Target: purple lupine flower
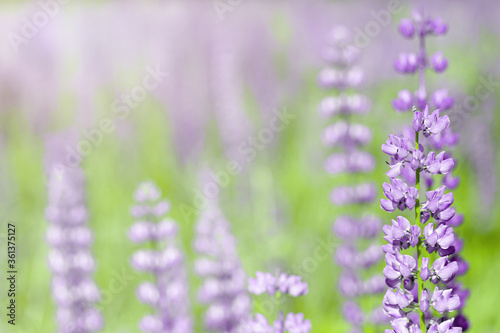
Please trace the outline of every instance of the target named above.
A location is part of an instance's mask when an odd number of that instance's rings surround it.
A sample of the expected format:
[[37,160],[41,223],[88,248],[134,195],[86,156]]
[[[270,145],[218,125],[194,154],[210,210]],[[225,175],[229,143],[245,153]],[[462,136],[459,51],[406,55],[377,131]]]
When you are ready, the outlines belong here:
[[[274,296],[280,299],[286,296],[296,297],[308,294],[308,284],[302,280],[300,276],[283,273],[276,275],[269,273],[257,272],[255,277],[250,277],[248,281],[248,291],[253,294],[258,295],[266,293],[270,296]],[[304,318],[304,314],[300,313],[296,314],[292,313],[288,313],[285,317],[281,310],[278,316],[274,321],[272,326],[265,316],[259,313],[245,323],[240,326],[243,332],[254,333],[252,332],[273,333],[279,332],[300,333],[309,333],[312,328],[310,320]]]
[[425,239],[423,244],[425,244],[429,253],[431,253],[437,250],[441,255],[446,255],[455,253],[454,243],[455,237],[453,228],[448,226],[445,224],[440,224],[434,231],[433,226],[435,226],[431,223],[424,228],[423,234]]
[[438,108],[444,111],[449,109],[453,106],[454,102],[453,98],[448,96],[448,90],[444,89],[440,89],[435,91],[432,95],[431,100],[434,105]]
[[452,192],[445,194],[446,187],[444,185],[433,191],[426,192],[427,199],[422,205],[422,213],[424,224],[431,216],[440,222],[446,222],[453,218],[455,214],[455,208],[451,207],[454,201],[454,197]]
[[432,150],[427,156],[424,161],[420,162],[420,169],[434,175],[440,174],[445,175],[449,173],[454,167],[455,163],[452,157],[447,158],[446,153],[444,151],[436,155]]
[[423,135],[426,137],[439,134],[447,128],[449,127],[450,123],[449,116],[445,115],[441,117],[440,114],[440,109],[436,109],[429,115],[429,107],[425,106],[424,112],[416,111],[414,112],[413,123],[413,128],[415,132],[422,131]]
[[460,297],[457,295],[452,293],[452,289],[440,290],[438,286],[436,286],[431,298],[430,302],[434,309],[440,313],[446,312],[452,312],[460,307]]
[[409,90],[404,89],[404,90],[399,91],[398,96],[399,97],[395,99],[391,102],[395,110],[399,112],[403,112],[411,110],[412,106],[416,103],[414,103],[414,98],[412,94]]
[[440,323],[433,322],[430,326],[428,332],[431,333],[458,333],[462,332],[462,327],[453,326],[451,325],[455,325],[456,318],[452,318],[444,321]]
[[131,257],[130,264],[135,270],[152,274],[155,278],[155,283],[144,282],[139,285],[136,291],[138,300],[154,309],[154,314],[144,316],[138,325],[142,332],[153,333],[183,333],[192,331],[192,323],[189,313],[188,290],[184,260],[184,255],[175,242],[178,230],[176,222],[164,217],[170,207],[169,203],[161,198],[161,190],[152,182],[144,182],[139,185],[134,195],[135,203],[131,210],[132,216],[137,220],[130,228],[128,232],[129,239],[136,244],[149,243],[153,249],[142,249],[135,252]]
[[406,280],[403,282],[410,281],[409,286],[414,279],[414,271],[417,267],[415,258],[409,255],[402,255],[398,252],[394,253],[396,254],[386,253],[385,257],[386,265],[383,270],[383,273],[386,278],[386,282],[388,286],[394,287],[401,283],[401,281]]
[[380,202],[382,209],[388,212],[393,212],[397,209],[404,211],[407,207],[410,211],[415,206],[418,195],[417,189],[413,187],[409,187],[405,182],[400,179],[395,178],[391,178],[391,184],[385,183],[383,185],[383,192],[387,199],[381,199]]
[[256,278],[250,277],[248,283],[248,289],[251,294],[259,295],[264,293],[268,293],[270,295],[274,295],[276,292],[276,286],[277,278],[273,274],[269,273],[257,272],[256,274]]
[[57,147],[49,147],[47,154],[48,204],[46,211],[46,217],[50,224],[46,234],[46,240],[51,248],[48,258],[48,265],[52,273],[52,280],[51,285],[52,295],[57,307],[57,317],[58,332],[67,333],[87,333],[100,331],[103,327],[103,318],[94,305],[102,298],[99,289],[92,279],[92,274],[97,266],[90,250],[94,235],[87,225],[88,215],[85,199],[85,184],[83,171],[79,167],[65,168],[63,172],[53,167],[57,162],[53,160],[51,149]]
[[252,333],[252,332],[259,333],[273,333],[275,332],[274,328],[270,325],[267,319],[263,314],[257,313],[252,320],[249,320],[245,327],[244,325],[243,331],[245,332]]
[[409,221],[405,218],[401,216],[397,216],[397,221],[392,220],[392,226],[386,225],[382,228],[386,236],[384,238],[386,241],[394,246],[401,247],[407,249],[409,246],[414,247],[416,246],[419,240],[421,233],[421,229],[415,225],[411,225]]
[[395,61],[394,66],[396,70],[400,73],[405,74],[413,74],[418,69],[419,65],[419,61],[417,55],[412,53],[406,54],[407,53],[404,53],[400,54],[398,59]]
[[448,257],[441,257],[434,261],[431,272],[431,282],[436,284],[440,281],[446,284],[453,280],[458,270],[458,266],[457,262],[450,262]]
[[386,333],[394,333],[392,332],[398,333],[402,332],[417,333],[421,333],[422,331],[418,327],[417,325],[412,323],[412,321],[407,318],[399,318],[392,321],[391,322],[392,330],[385,330]]
[[342,312],[345,319],[345,320],[353,326],[357,326],[364,321],[364,315],[362,310],[359,305],[355,302],[351,301],[348,301],[344,303]]
[[312,327],[310,320],[304,319],[304,314],[302,313],[295,314],[293,313],[288,313],[285,320],[284,327],[289,333],[307,333],[311,331]]
[[[365,76],[360,66],[354,66],[355,58],[345,56],[339,43],[349,38],[349,30],[344,27],[335,27],[331,34],[340,38],[333,38],[328,50],[338,50],[328,52],[336,55],[334,65],[321,71],[318,77],[319,86],[325,89],[334,89],[338,92],[333,96],[327,97],[320,103],[319,112],[321,116],[337,116],[336,121],[325,129],[322,136],[323,141],[326,146],[341,150],[334,153],[327,158],[324,164],[325,169],[329,174],[353,173],[367,173],[375,168],[375,159],[370,153],[360,150],[372,140],[372,134],[369,127],[351,122],[352,115],[367,113],[370,109],[370,104],[367,98],[351,91],[359,88]],[[338,284],[338,289],[346,299],[344,306],[344,317],[352,326],[351,332],[360,332],[365,321],[370,321],[371,317],[364,314],[357,304],[356,298],[383,292],[383,277],[378,275],[362,279],[358,276],[379,262],[384,254],[375,240],[381,225],[376,217],[364,215],[359,217],[341,216],[334,222],[333,231],[339,238],[350,241],[338,247],[334,256],[336,263],[343,268]],[[376,198],[376,189],[371,182],[346,186],[339,186],[333,189],[330,196],[331,202],[336,205],[359,205],[372,203]],[[410,72],[416,70],[418,60],[415,55],[402,55],[396,65],[403,72]],[[377,324],[382,323],[378,319]]]
[[229,223],[224,217],[214,201],[204,210],[198,220],[198,224],[196,228],[196,237],[194,243],[194,249],[200,256],[195,263],[195,272],[205,280],[198,291],[198,298],[201,303],[209,305],[204,317],[205,328],[209,331],[229,333],[236,332],[242,323],[248,316],[250,312],[250,298],[246,289],[247,278],[237,254],[236,241],[231,232]]
[[437,52],[430,57],[430,61],[432,69],[438,73],[440,73],[446,70],[448,66],[448,60],[444,57],[442,52]]
[[393,318],[404,318],[405,314],[400,305],[397,299],[403,299],[407,297],[401,296],[400,297],[400,293],[405,293],[401,290],[393,290],[389,289],[384,296],[383,301],[383,309],[385,314]]
[[[420,180],[430,188],[434,183],[434,176],[444,175],[443,182],[454,187],[459,183],[451,174],[456,162],[447,151],[436,152],[429,149],[441,149],[445,146],[456,144],[457,136],[451,132],[449,116],[441,114],[441,110],[449,110],[454,100],[449,98],[446,90],[436,91],[431,99],[438,109],[430,112],[425,83],[424,71],[429,68],[439,73],[445,71],[449,62],[440,51],[428,58],[425,46],[425,38],[430,35],[440,35],[446,33],[448,27],[438,19],[428,19],[417,12],[412,19],[403,19],[399,26],[400,33],[408,39],[418,35],[420,48],[415,63],[410,55],[402,56],[395,63],[397,71],[405,74],[418,72],[420,85],[413,96],[406,90],[400,91],[398,98],[392,102],[397,112],[409,110],[412,102],[413,117],[411,129],[414,133],[403,132],[401,136],[390,135],[388,141],[380,147],[391,159],[389,163],[390,170],[386,174],[391,178],[391,184],[384,183],[383,188],[386,199],[381,199],[381,209],[390,212],[407,209],[415,211],[415,225],[411,224],[409,220],[400,216],[389,225],[384,226],[385,240],[389,243],[382,247],[385,254],[386,266],[383,271],[389,289],[383,301],[384,312],[390,317],[393,330],[385,332],[460,332],[468,327],[466,320],[460,320],[460,325],[454,325],[454,319],[447,316],[440,318],[434,318],[432,309],[440,313],[451,312],[462,308],[462,300],[468,296],[455,281],[460,265],[465,268],[461,258],[455,254],[462,244],[455,236],[453,225],[461,223],[460,218],[455,218],[454,198],[452,192],[446,193],[447,186],[443,185],[434,190],[427,189],[425,202],[420,202]],[[425,286],[430,283],[437,284],[432,296]],[[425,254],[425,250],[429,254],[436,252],[440,257],[431,262],[430,256]],[[414,252],[402,255],[401,251],[415,248]],[[405,182],[414,183],[416,187],[411,187]],[[420,139],[425,140],[425,149]]]

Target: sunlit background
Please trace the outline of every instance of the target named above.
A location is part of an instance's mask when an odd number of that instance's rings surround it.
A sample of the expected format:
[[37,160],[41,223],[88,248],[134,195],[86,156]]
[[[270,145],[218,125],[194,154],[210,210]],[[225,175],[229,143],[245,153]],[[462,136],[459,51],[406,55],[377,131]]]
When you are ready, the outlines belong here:
[[[390,1],[100,1],[35,2],[4,2],[0,7],[0,152],[1,236],[5,236],[8,222],[17,225],[18,302],[16,327],[7,324],[2,311],[1,332],[56,332],[55,308],[50,289],[51,274],[45,262],[50,248],[45,244],[47,195],[46,144],[57,140],[68,143],[57,158],[67,163],[79,158],[86,177],[86,194],[90,216],[89,225],[96,238],[91,248],[98,265],[93,278],[107,297],[99,306],[105,321],[103,332],[116,333],[139,332],[138,321],[151,309],[137,301],[134,289],[148,275],[135,272],[128,263],[136,246],[127,239],[127,231],[134,221],[130,214],[135,187],[144,180],[154,180],[172,205],[170,216],[179,222],[182,245],[186,255],[195,332],[203,332],[202,317],[206,307],[195,300],[201,281],[193,272],[193,236],[204,189],[200,184],[206,171],[229,174],[229,169],[239,166],[221,188],[219,202],[237,240],[238,252],[248,277],[259,271],[285,271],[302,275],[309,284],[309,294],[283,303],[284,310],[302,312],[312,323],[312,332],[348,332],[341,311],[343,299],[336,287],[340,271],[332,257],[310,263],[318,244],[331,241],[333,218],[349,211],[344,207],[332,205],[328,197],[333,187],[351,182],[348,176],[330,176],[323,170],[324,161],[331,151],[321,141],[322,130],[333,121],[318,116],[318,103],[330,93],[317,86],[317,74],[326,64],[321,56],[332,27],[343,24],[359,39],[359,65],[364,69],[367,80],[361,91],[372,100],[372,112],[355,120],[372,128],[373,138],[367,149],[378,161],[374,171],[361,177],[376,184],[378,190],[386,179],[386,156],[379,150],[388,135],[411,123],[410,113],[396,113],[390,103],[400,89],[417,89],[417,77],[397,75],[392,64],[400,52],[416,52],[417,44],[398,35],[396,27],[399,20],[412,14],[414,1],[403,1],[388,22],[377,20],[377,13],[388,8]],[[460,134],[460,143],[453,153],[458,162],[454,172],[462,179],[455,193],[455,208],[465,215],[465,223],[456,231],[465,239],[464,256],[471,265],[463,280],[472,293],[465,309],[471,323],[471,332],[500,332],[498,311],[500,263],[497,185],[499,140],[500,55],[500,5],[495,1],[442,1],[428,2],[425,11],[449,23],[449,34],[428,40],[429,52],[441,50],[451,62],[446,73],[428,75],[428,87],[449,89],[457,104],[449,114],[454,130]],[[277,116],[287,115],[282,131],[261,134]],[[363,208],[378,215],[388,223],[394,217],[373,204]],[[119,276],[127,276],[118,292],[108,292]],[[374,21],[380,30],[370,38],[364,31]],[[84,156],[73,154],[85,139]],[[4,310],[7,283],[0,284]],[[253,297],[256,311],[264,297]],[[377,305],[382,295],[369,301]],[[132,93],[140,98],[127,102]],[[2,251],[2,275],[6,272]],[[372,326],[365,332],[378,332]]]

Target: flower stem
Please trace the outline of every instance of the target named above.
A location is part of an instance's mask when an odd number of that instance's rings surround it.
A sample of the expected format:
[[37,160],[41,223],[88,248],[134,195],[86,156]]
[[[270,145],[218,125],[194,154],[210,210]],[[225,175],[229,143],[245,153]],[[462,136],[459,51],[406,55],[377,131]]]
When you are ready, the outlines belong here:
[[[421,222],[420,213],[421,209],[419,196],[420,194],[419,190],[420,186],[420,168],[417,168],[416,173],[416,180],[415,182],[418,193],[416,200],[415,209],[415,221],[418,226],[423,230],[423,226]],[[418,296],[420,299],[424,287],[422,279],[420,275],[420,271],[423,267],[419,267],[417,274],[418,292]],[[423,245],[420,239],[417,245],[417,265],[421,264],[422,258],[422,251]],[[420,328],[422,331],[424,333],[426,332],[425,319],[425,313],[419,309],[420,315]],[[415,144],[417,151],[419,148],[419,132],[415,132]]]
[[279,292],[276,293],[277,298],[277,302],[278,318],[281,323],[280,326],[280,333],[286,332],[284,319],[281,310],[280,312],[280,308],[281,302],[280,304],[282,294]]
[[[419,92],[425,96],[427,100],[427,95],[425,81],[425,69],[427,65],[427,55],[425,43],[425,33],[421,32],[419,40],[419,60],[420,64],[419,69]],[[416,188],[418,193],[417,196],[415,208],[415,221],[422,231],[424,228],[421,222],[420,213],[421,210],[419,197],[420,195],[420,168],[417,168],[416,173]],[[419,301],[421,301],[421,296],[424,288],[424,284],[420,274],[422,267],[418,266],[419,268],[417,273],[418,293]],[[417,245],[417,265],[421,265],[423,245],[420,239]],[[425,318],[425,313],[419,309],[420,315],[420,328],[423,333],[426,333]],[[423,6],[421,12],[421,19],[422,21],[420,29],[424,30],[425,15]],[[419,150],[419,132],[415,132],[415,145],[417,150]]]

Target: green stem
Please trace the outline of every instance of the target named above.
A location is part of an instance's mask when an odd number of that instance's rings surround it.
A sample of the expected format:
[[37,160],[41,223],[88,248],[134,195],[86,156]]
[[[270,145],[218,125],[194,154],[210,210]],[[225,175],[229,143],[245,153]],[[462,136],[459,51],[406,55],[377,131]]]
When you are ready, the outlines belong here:
[[[281,327],[285,326],[284,325],[284,323],[281,318],[280,313],[280,303],[281,293],[279,291],[276,293],[277,309],[277,317],[278,319],[281,323]],[[279,333],[282,333],[281,329],[280,330],[281,332]]]
[[[421,223],[420,214],[421,209],[420,204],[419,196],[420,182],[420,168],[417,168],[416,173],[416,187],[418,194],[416,199],[415,210],[415,220],[417,225],[423,230],[423,224]],[[421,298],[422,290],[423,292],[424,285],[423,281],[420,275],[420,270],[423,268],[419,266],[419,269],[417,273],[418,293],[418,297]],[[417,265],[421,265],[422,257],[422,253],[423,245],[420,239],[417,245]],[[420,315],[420,328],[422,331],[424,333],[426,332],[425,317],[425,313],[419,309]],[[415,136],[416,148],[418,151],[419,147],[419,132],[415,132]]]
[[[423,245],[420,239],[417,245],[417,265],[420,265],[417,273],[418,285],[418,293],[419,301],[421,301],[421,297],[424,286],[423,280],[420,276],[422,256]],[[416,173],[416,188],[418,192],[415,208],[415,216],[416,224],[421,228],[422,232],[424,228],[421,222],[420,215],[421,210],[419,197],[420,193],[420,168],[417,168]],[[427,54],[425,44],[425,34],[421,34],[419,40],[419,56],[420,60],[427,62]],[[425,76],[425,66],[421,64],[419,70],[419,90],[426,95]],[[420,328],[423,333],[427,332],[426,331],[425,320],[425,313],[419,309],[420,315]],[[419,132],[415,132],[415,139],[416,149],[419,150]],[[421,14],[423,20],[425,16],[423,5],[422,5]]]

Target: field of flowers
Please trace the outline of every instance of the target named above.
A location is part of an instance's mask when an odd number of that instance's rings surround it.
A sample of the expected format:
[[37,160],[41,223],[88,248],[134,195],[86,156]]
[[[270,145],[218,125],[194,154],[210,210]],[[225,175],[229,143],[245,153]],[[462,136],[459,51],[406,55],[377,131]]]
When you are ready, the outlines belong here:
[[263,1],[228,0],[190,1],[82,1],[42,0],[38,2],[6,2],[0,5],[0,154],[1,332],[28,333],[107,333],[164,332],[277,333],[500,332],[498,311],[500,263],[498,189],[500,68],[500,4],[492,0],[389,1]]

